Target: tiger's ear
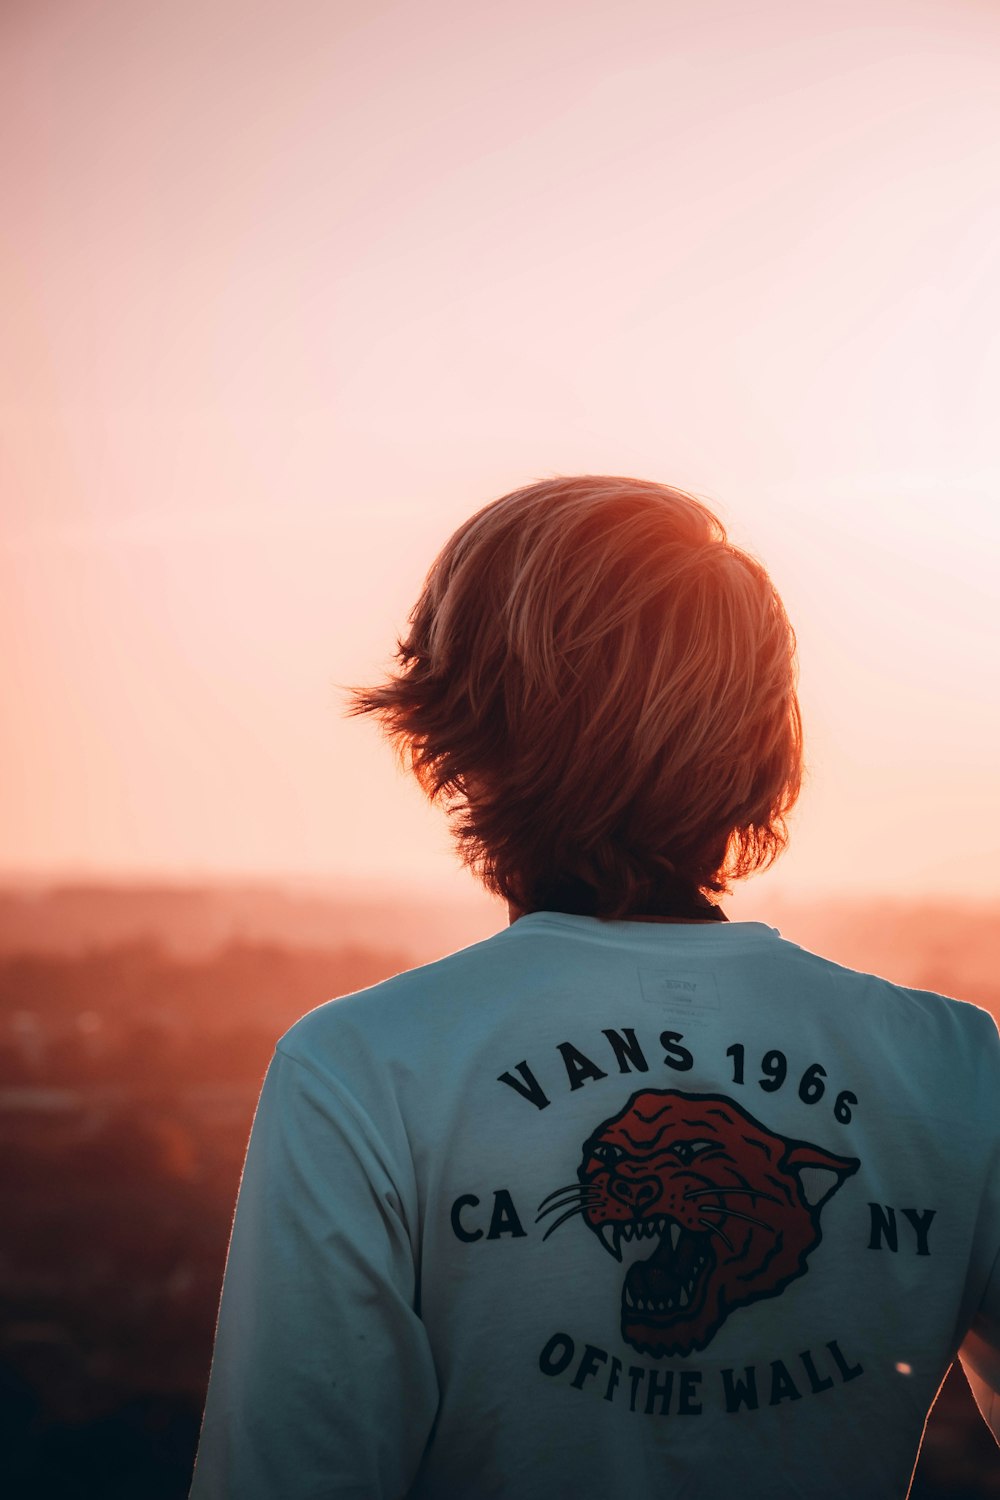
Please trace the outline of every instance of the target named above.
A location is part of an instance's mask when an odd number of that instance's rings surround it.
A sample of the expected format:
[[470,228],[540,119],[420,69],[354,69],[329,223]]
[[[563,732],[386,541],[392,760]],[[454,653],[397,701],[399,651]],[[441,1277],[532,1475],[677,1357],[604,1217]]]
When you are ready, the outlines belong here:
[[783,1160],[783,1166],[797,1175],[803,1199],[809,1208],[818,1211],[847,1178],[859,1169],[860,1159],[839,1157],[807,1143],[799,1142],[790,1147]]

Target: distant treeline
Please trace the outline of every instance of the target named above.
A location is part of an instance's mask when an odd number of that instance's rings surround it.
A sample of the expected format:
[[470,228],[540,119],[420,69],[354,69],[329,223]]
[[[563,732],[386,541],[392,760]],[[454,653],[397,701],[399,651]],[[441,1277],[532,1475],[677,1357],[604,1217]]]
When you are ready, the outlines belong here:
[[91,1085],[116,1081],[254,1077],[279,1036],[302,1014],[329,999],[369,986],[407,967],[406,955],[346,947],[328,951],[291,949],[268,943],[233,942],[205,959],[180,960],[166,953],[158,942],[149,939],[71,957],[29,953],[0,959],[0,1084]]
[[190,1477],[233,1206],[258,1091],[277,1037],[304,1012],[340,994],[368,986],[407,966],[405,956],[353,948],[301,951],[266,943],[232,942],[204,960],[178,960],[150,939],[69,957],[34,953],[0,960],[0,1200],[4,1204],[0,1284],[0,1428],[4,1497],[183,1497]]

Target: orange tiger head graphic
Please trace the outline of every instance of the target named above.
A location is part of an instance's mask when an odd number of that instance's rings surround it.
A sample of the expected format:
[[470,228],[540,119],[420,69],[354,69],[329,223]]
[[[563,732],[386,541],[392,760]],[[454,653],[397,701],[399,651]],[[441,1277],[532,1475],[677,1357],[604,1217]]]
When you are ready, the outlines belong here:
[[[647,1089],[634,1095],[619,1114],[601,1124],[585,1144],[578,1179],[574,1209],[610,1253],[621,1262],[625,1245],[634,1253],[622,1285],[621,1332],[627,1344],[652,1356],[684,1356],[706,1347],[732,1310],[776,1294],[807,1270],[807,1257],[821,1241],[819,1210],[860,1164],[858,1159],[839,1157],[809,1143],[775,1135],[727,1097]],[[568,1206],[565,1196],[551,1208]]]

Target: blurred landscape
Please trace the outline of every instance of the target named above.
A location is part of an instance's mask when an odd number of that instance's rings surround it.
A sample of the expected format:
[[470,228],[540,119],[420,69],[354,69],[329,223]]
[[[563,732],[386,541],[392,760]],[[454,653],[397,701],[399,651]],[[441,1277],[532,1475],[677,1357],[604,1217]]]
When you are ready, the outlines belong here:
[[[231,1217],[256,1097],[277,1036],[313,1006],[488,936],[507,921],[500,904],[478,897],[444,901],[431,894],[296,887],[276,883],[128,884],[10,880],[0,888],[0,1171],[4,1209],[0,1256],[0,1422],[7,1496],[174,1499],[186,1495],[197,1438]],[[997,907],[883,901],[803,903],[774,899],[763,908],[741,894],[725,905],[732,918],[767,920],[790,939],[845,964],[976,1002],[1000,1016],[1000,927]],[[912,1497],[961,1500],[1000,1495],[1000,1456],[956,1368],[931,1414]]]

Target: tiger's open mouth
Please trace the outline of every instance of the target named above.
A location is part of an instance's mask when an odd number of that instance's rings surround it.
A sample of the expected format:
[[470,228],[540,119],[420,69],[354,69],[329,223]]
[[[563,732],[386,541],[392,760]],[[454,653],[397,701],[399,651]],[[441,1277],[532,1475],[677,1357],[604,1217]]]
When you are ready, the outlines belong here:
[[622,1261],[622,1242],[636,1242],[647,1239],[657,1240],[656,1247],[648,1258],[634,1260],[626,1274],[622,1296],[623,1315],[632,1317],[641,1314],[644,1321],[668,1323],[689,1317],[699,1309],[715,1260],[708,1234],[688,1230],[668,1216],[658,1215],[646,1219],[603,1223],[598,1232],[604,1245],[618,1260]]

